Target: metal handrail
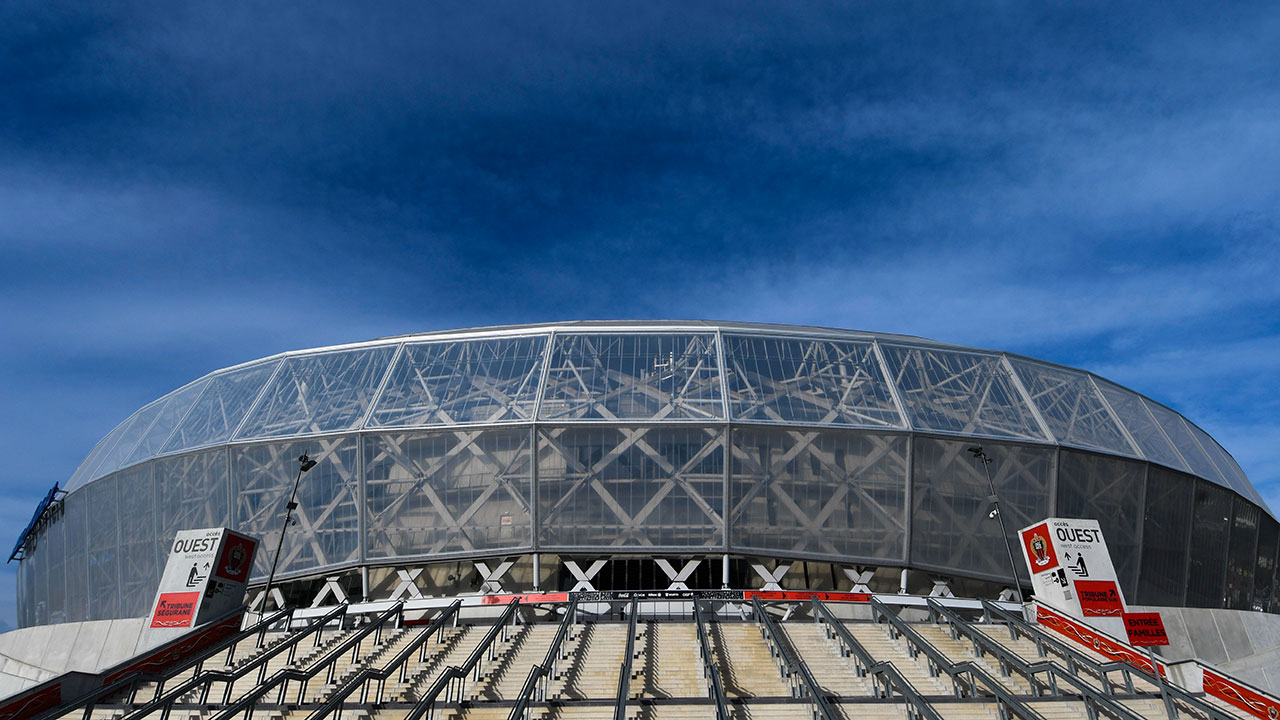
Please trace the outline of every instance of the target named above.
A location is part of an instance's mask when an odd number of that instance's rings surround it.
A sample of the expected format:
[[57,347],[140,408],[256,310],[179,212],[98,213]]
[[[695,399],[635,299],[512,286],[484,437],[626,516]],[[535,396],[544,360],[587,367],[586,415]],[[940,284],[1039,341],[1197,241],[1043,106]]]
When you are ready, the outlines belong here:
[[914,710],[914,720],[944,720],[937,711],[901,673],[890,661],[877,661],[871,654],[830,611],[822,601],[815,597],[813,601],[815,622],[824,625],[829,633],[833,633],[858,659],[855,668],[859,675],[869,674],[884,682],[888,697],[895,690],[907,700],[909,709]]
[[996,604],[992,604],[988,607],[988,601],[983,598],[984,618],[989,622],[993,613],[1004,619],[1013,639],[1017,639],[1019,631],[1033,639],[1041,652],[1046,644],[1067,661],[1068,670],[1075,673],[1081,664],[1102,680],[1106,693],[1112,694],[1109,674],[1113,672],[1121,672],[1125,687],[1131,695],[1137,692],[1132,679],[1132,674],[1136,672],[1144,678],[1149,677],[1134,665],[1120,661],[1100,661],[1036,628],[1017,616]]
[[[980,681],[995,698],[1002,718],[1007,720],[1009,711],[1023,720],[1044,720],[1043,716],[1009,691],[982,667],[970,661],[953,662],[877,599],[873,597],[870,602],[874,618],[884,617],[894,632],[907,638],[910,649],[924,652],[930,661],[931,673],[940,669],[950,677],[955,689],[962,687],[961,678],[966,676],[970,696],[977,696],[977,685],[974,680]],[[1127,711],[1122,720],[1142,720],[1135,714]]]
[[1119,661],[1101,663],[1061,640],[1023,619],[984,599],[983,601],[984,615],[988,618],[993,613],[1007,621],[1012,634],[1015,627],[1027,635],[1035,638],[1038,646],[1048,644],[1067,658],[1069,662],[1084,664],[1100,672],[1116,670],[1124,671],[1129,688],[1133,690],[1132,682],[1127,675],[1131,672],[1135,672],[1144,679],[1163,688],[1169,694],[1200,712],[1205,713],[1212,720],[1236,720],[1235,716],[1228,713],[1181,687],[1168,682],[1159,682],[1156,676],[1158,668],[1149,673],[1142,667]]
[[714,664],[701,612],[699,600],[695,599],[693,603],[693,610],[703,664],[704,674],[709,678],[712,698],[715,704],[716,720],[731,720],[720,674]]
[[445,669],[428,690],[414,705],[406,715],[404,720],[418,720],[432,711],[439,695],[449,689],[454,682],[463,679],[474,670],[478,671],[478,664],[487,651],[492,655],[491,649],[494,641],[500,632],[504,631],[507,623],[513,617],[521,601],[517,598],[511,602],[461,666],[450,666]]
[[377,695],[380,702],[386,679],[398,671],[402,680],[406,677],[407,660],[416,652],[420,652],[425,657],[425,646],[432,636],[440,632],[444,627],[459,611],[462,602],[460,599],[455,601],[432,620],[428,627],[380,668],[362,668],[342,686],[329,695],[325,702],[310,715],[306,720],[319,720],[326,717],[335,710],[340,710],[346,699],[358,688],[364,686],[366,690],[362,694],[362,703],[367,695],[367,682],[376,679],[380,685]]
[[637,621],[637,598],[633,596],[631,600],[627,639],[620,671],[616,695],[613,720],[625,720],[630,691],[631,670],[634,652]]
[[[218,653],[230,647],[234,649],[235,645],[277,621],[284,615],[292,617],[292,607],[279,610],[269,618],[264,619],[253,625],[215,643],[207,648],[201,650],[194,656],[159,672],[132,674],[124,677],[109,685],[100,688],[89,695],[45,712],[37,717],[62,717],[78,707],[85,707],[85,718],[90,716],[94,707],[100,701],[126,687],[130,688],[129,695],[131,699],[137,691],[138,684],[151,681],[157,682],[156,694],[160,693],[165,682],[189,668],[195,666],[197,676],[203,663]],[[232,618],[234,612],[223,616],[224,620]]]
[[554,675],[558,661],[564,659],[563,644],[568,635],[569,630],[576,621],[578,597],[574,594],[557,631],[541,664],[534,665],[529,672],[507,720],[519,720],[522,713],[527,717],[529,704],[536,688],[541,687],[540,695],[545,701],[546,689],[543,679]]
[[772,648],[782,660],[789,674],[794,673],[798,674],[815,707],[816,715],[820,715],[824,720],[838,720],[841,716],[834,711],[822,689],[805,664],[794,652],[789,643],[780,633],[758,598],[752,597],[752,608],[764,636],[769,639]]
[[[213,682],[225,671],[214,670],[202,673],[198,671],[190,678],[167,692],[163,692],[163,684],[158,687],[155,696],[140,708],[124,716],[124,720],[133,720],[144,717],[152,712],[158,707],[164,706],[161,717],[167,720],[175,701],[196,687]],[[254,633],[259,633],[258,647],[262,646],[267,628],[279,620],[281,614],[288,614],[287,625],[292,622],[293,607],[279,610],[270,617],[262,620],[247,631],[245,637]],[[269,649],[264,655],[255,656],[245,667],[244,672],[255,665],[259,658],[273,656],[286,648],[287,640]],[[208,655],[216,654],[218,648]]]
[[1079,678],[1075,670],[1067,670],[1049,660],[1030,662],[978,630],[950,609],[936,602],[930,602],[931,614],[935,617],[940,614],[947,619],[954,637],[961,631],[982,652],[990,653],[998,658],[1005,667],[1014,667],[1034,685],[1034,676],[1048,672],[1052,689],[1058,694],[1058,681],[1064,682],[1074,688],[1084,700],[1090,717],[1094,717],[1099,706],[1113,715],[1131,720],[1140,716],[1129,708],[1116,701],[1110,691],[1101,691]]
[[[380,615],[375,620],[353,632],[340,643],[304,670],[286,668],[279,671],[234,702],[227,705],[219,712],[213,716],[210,720],[229,720],[239,713],[245,711],[251,713],[259,700],[269,692],[279,686],[284,685],[281,689],[282,697],[289,681],[296,681],[300,682],[299,695],[305,694],[307,683],[322,671],[330,672],[336,660],[348,651],[357,652],[360,644],[364,638],[376,631],[380,633],[385,624],[392,618],[397,616],[402,612],[404,601],[398,601]],[[227,693],[231,692],[229,683]]]

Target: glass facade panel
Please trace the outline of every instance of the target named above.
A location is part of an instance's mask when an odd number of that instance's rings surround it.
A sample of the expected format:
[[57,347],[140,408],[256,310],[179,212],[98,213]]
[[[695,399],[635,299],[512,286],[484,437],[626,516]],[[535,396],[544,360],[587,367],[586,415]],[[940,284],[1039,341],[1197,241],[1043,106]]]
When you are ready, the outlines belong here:
[[724,418],[714,334],[684,335],[635,334],[631,335],[556,335],[540,412],[545,419],[657,419]]
[[1273,591],[1275,581],[1277,552],[1280,545],[1280,524],[1263,513],[1260,519],[1255,570],[1252,609],[1261,612],[1275,612],[1278,608],[1272,602]]
[[1256,569],[1258,538],[1258,526],[1260,514],[1258,507],[1240,498],[1235,498],[1234,503],[1234,513],[1227,556],[1226,591],[1227,602],[1226,607],[1239,610],[1250,610],[1253,603],[1254,574]]
[[[40,552],[46,556],[47,562],[46,593],[48,618],[47,622],[57,623],[66,621],[66,609],[65,605],[66,591],[65,564],[66,558],[66,537],[65,514],[45,527],[41,541]],[[74,586],[75,591],[80,591],[80,586]]]
[[127,421],[118,437],[116,444],[111,450],[103,454],[101,462],[87,479],[90,483],[94,478],[107,475],[123,467],[125,460],[129,457],[139,441],[146,433],[164,406],[163,401],[158,401],[138,411]]
[[1233,499],[1230,491],[1207,482],[1197,481],[1195,485],[1194,503],[1192,516],[1186,603],[1188,607],[1223,607],[1225,598],[1225,570],[1232,520]]
[[843,342],[815,339],[797,339],[725,335],[723,339],[725,346],[725,373],[729,396],[730,416],[736,419],[877,427],[905,427],[871,343]]
[[1145,463],[1072,451],[1062,450],[1058,460],[1057,503],[1055,513],[1057,517],[1095,519],[1099,522],[1123,592],[1127,598],[1136,598],[1140,552],[1139,540],[1141,536],[1143,497],[1146,467]]
[[172,433],[176,426],[191,408],[207,384],[207,380],[200,380],[172,393],[161,401],[161,407],[154,422],[140,439],[133,451],[121,466],[127,466],[150,458],[157,454],[159,450]]
[[1185,601],[1188,537],[1191,520],[1194,490],[1194,478],[1156,466],[1149,466],[1145,496],[1141,564],[1137,604],[1165,606],[1180,606]]
[[1187,426],[1198,441],[1200,446],[1210,458],[1225,480],[1227,485],[1245,498],[1257,505],[1265,506],[1265,503],[1258,492],[1249,481],[1233,458],[1220,445],[1201,429],[1188,422]]
[[881,344],[885,359],[914,427],[918,429],[1017,439],[1046,440],[1029,408],[1016,388],[999,356],[926,348],[918,348]]
[[323,437],[291,442],[236,447],[232,449],[231,466],[236,530],[261,538],[263,552],[257,553],[252,580],[262,580],[268,573],[279,538],[291,489],[299,468],[297,458],[305,453],[318,464],[303,476],[297,494],[298,507],[292,514],[296,522],[286,535],[277,574],[352,562],[359,557],[359,519],[357,465],[358,444],[354,437]]
[[[912,532],[910,562],[945,568],[963,567],[988,576],[1011,578],[1008,553],[1002,544],[999,519],[991,516],[990,491],[984,469],[967,450],[973,442],[918,437],[914,439]],[[1007,532],[1005,540],[1015,553],[1015,566],[1021,578],[1027,578],[1025,565],[1017,562],[1017,530],[1048,517],[1050,492],[1055,453],[1054,449],[986,443],[983,448],[992,461],[990,469]]]
[[437,433],[388,433],[364,438],[366,477],[366,522],[369,558],[470,553],[500,549],[530,548],[532,544],[532,460],[530,430],[493,430]]
[[369,427],[396,427],[529,420],[533,417],[547,340],[545,336],[418,344],[406,345],[397,359],[386,386],[369,420]]
[[119,565],[121,588],[119,611],[122,617],[140,617],[147,613],[154,598],[159,579],[155,524],[156,520],[155,489],[151,464],[144,464],[119,473],[116,478],[121,520],[127,519],[127,525],[122,521],[120,534]]
[[731,548],[767,552],[778,550],[803,554],[905,561],[906,545],[906,493],[907,437],[831,431],[804,431],[736,429],[732,432],[729,533]]
[[1139,447],[1141,454],[1150,460],[1175,469],[1190,471],[1189,467],[1152,416],[1141,396],[1128,390],[1096,378],[1095,383],[1106,400]]
[[96,471],[104,456],[109,453],[132,420],[132,416],[113,428],[108,435],[98,442],[66,483],[61,485],[62,489],[71,492],[82,487],[99,476]]
[[264,438],[327,432],[338,432],[355,428],[362,422],[379,387],[395,349],[392,345],[286,358],[281,368],[236,436],[241,439]]
[[[156,548],[163,566],[176,533],[181,530],[230,526],[227,452],[224,447],[206,451],[163,458],[155,462],[155,478],[158,504]],[[259,555],[266,549],[260,547]]]
[[118,512],[116,478],[112,476],[91,483],[85,490],[88,507],[93,509],[88,514],[88,570],[87,575],[88,619],[97,620],[124,617],[120,613],[120,591],[118,569],[120,517]]
[[61,523],[64,527],[66,554],[64,575],[67,589],[65,605],[66,620],[72,622],[88,620],[88,594],[86,590],[89,586],[88,576],[87,535],[87,491],[68,496],[64,501],[64,516]]
[[1124,435],[1119,425],[1101,398],[1087,375],[1011,357],[1010,363],[1022,378],[1023,384],[1044,420],[1059,442],[1104,450],[1124,454],[1137,454]]
[[1194,437],[1184,420],[1175,412],[1158,404],[1144,399],[1145,403],[1158,424],[1186,461],[1192,473],[1221,485],[1227,485],[1221,474]]
[[270,360],[215,375],[209,381],[207,390],[195,403],[176,428],[162,448],[160,453],[172,453],[226,442],[241,422],[278,366],[281,360]]
[[653,547],[697,549],[723,546],[724,466],[724,439],[720,428],[601,428],[581,427],[543,430],[539,436],[537,489],[541,548],[625,548]]

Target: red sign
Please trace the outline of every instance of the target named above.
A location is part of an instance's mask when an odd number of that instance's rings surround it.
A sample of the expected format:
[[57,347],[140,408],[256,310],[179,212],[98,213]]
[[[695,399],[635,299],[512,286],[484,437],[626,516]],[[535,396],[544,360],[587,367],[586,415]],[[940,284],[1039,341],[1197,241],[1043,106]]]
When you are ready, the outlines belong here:
[[1078,580],[1074,582],[1084,617],[1119,617],[1124,613],[1123,603],[1117,586],[1114,581],[1088,581]]
[[1125,613],[1123,617],[1125,628],[1129,643],[1134,646],[1164,646],[1170,644],[1159,613],[1154,611],[1149,613]]
[[200,595],[199,591],[187,593],[164,593],[160,595],[150,623],[150,628],[171,628],[190,627]]
[[256,543],[253,539],[228,532],[222,552],[214,569],[215,576],[237,583],[246,583],[251,567]]
[[1032,575],[1058,567],[1059,563],[1055,550],[1051,541],[1047,523],[1041,524],[1021,532],[1021,537],[1027,557],[1031,565]]

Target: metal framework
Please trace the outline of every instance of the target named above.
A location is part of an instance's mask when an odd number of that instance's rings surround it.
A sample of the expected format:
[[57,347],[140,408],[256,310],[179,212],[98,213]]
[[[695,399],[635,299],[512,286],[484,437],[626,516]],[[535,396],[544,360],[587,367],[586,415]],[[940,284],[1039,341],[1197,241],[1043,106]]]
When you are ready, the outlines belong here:
[[[300,487],[295,527],[286,534],[280,577],[318,579],[358,568],[389,566],[401,574],[391,592],[398,598],[414,598],[448,583],[420,570],[425,563],[451,560],[487,563],[478,591],[537,588],[544,578],[535,567],[532,584],[509,574],[518,557],[558,554],[569,585],[589,585],[611,555],[642,555],[673,563],[724,557],[822,561],[837,567],[916,568],[943,576],[1010,582],[997,523],[988,516],[986,480],[963,452],[976,439],[987,448],[1007,525],[1012,530],[1053,512],[1098,517],[1116,551],[1121,580],[1136,597],[1200,603],[1215,587],[1188,593],[1186,567],[1172,589],[1161,574],[1168,563],[1146,537],[1192,537],[1194,492],[1170,496],[1171,486],[1228,490],[1227,524],[1199,533],[1220,540],[1200,562],[1235,574],[1217,579],[1234,607],[1277,608],[1275,518],[1227,452],[1178,413],[1091,374],[1026,358],[905,337],[786,326],[688,322],[567,323],[435,333],[289,353],[211,373],[138,410],[95,446],[70,480],[62,518],[28,538],[20,576],[22,625],[143,613],[169,538],[177,529],[226,524],[275,544],[293,458],[305,453],[319,462]],[[261,552],[255,576],[265,576],[269,558]]]

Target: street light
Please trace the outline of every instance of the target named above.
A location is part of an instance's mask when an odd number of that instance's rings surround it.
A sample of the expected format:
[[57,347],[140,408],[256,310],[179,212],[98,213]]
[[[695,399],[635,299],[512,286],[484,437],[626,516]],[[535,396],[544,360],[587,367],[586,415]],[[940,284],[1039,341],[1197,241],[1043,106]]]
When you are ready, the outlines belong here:
[[296,495],[302,475],[316,466],[317,462],[304,453],[297,460],[299,467],[292,489],[289,501],[286,506],[286,513],[266,587],[262,596],[262,600],[258,608],[260,612],[264,610],[272,588],[275,575],[282,550],[284,538],[290,524],[292,511],[297,508]]
[[990,494],[988,499],[994,507],[987,517],[994,517],[999,520],[1002,538],[1008,557],[1012,574],[1014,588],[1020,606],[1024,602],[1013,553],[1008,541],[1008,537],[1002,513],[1000,512],[997,494],[995,490],[989,466],[992,462],[991,458],[987,456],[981,446],[968,447],[968,452],[974,455],[976,461],[982,463],[988,482]]

